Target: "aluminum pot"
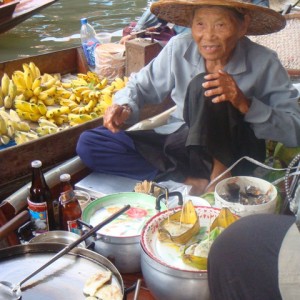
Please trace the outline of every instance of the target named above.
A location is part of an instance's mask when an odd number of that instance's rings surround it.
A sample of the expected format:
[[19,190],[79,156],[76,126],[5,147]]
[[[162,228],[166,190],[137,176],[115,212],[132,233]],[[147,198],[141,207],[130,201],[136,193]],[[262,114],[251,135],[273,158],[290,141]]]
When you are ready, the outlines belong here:
[[[101,221],[101,219],[106,218],[110,213],[124,205],[129,204],[131,207],[127,212],[98,231],[95,240],[95,245],[94,250],[112,261],[121,273],[135,273],[141,271],[141,258],[140,235],[145,223],[158,212],[156,208],[160,207],[162,211],[166,210],[166,205],[159,202],[163,197],[156,198],[147,194],[132,192],[125,192],[108,195],[93,201],[84,209],[82,216],[83,221],[89,225],[94,226]],[[178,196],[182,203],[182,194],[173,191],[173,196]]]
[[[186,299],[193,300],[209,300],[210,296],[207,278],[207,270],[199,270],[193,267],[186,265],[181,258],[181,253],[182,249],[174,244],[161,242],[158,238],[158,227],[161,222],[167,219],[169,215],[181,209],[178,207],[160,213],[151,218],[145,225],[141,234],[141,269],[147,286],[157,300],[163,300],[167,299],[178,300]],[[204,232],[218,215],[221,209],[205,206],[196,206],[195,208],[199,216],[200,228]]]
[[[107,259],[99,254],[89,250],[78,247],[75,248],[26,282],[22,288],[22,300],[59,300],[63,299],[82,300],[86,298],[83,293],[83,288],[86,281],[91,275],[101,270],[109,270],[113,273],[111,282],[119,286],[124,296],[125,292],[122,278],[119,272],[113,264]],[[66,246],[62,244],[50,243],[31,243],[33,244],[20,245],[0,250],[0,280],[16,283],[23,279],[54,256],[57,253]]]

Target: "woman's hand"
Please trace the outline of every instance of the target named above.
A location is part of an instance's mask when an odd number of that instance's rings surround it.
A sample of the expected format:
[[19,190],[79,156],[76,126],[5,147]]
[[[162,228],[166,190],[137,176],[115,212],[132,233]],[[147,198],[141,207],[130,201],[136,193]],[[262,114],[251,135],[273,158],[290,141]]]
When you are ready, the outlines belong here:
[[250,101],[246,98],[242,91],[240,90],[232,76],[225,72],[221,70],[217,73],[209,74],[204,77],[207,81],[201,85],[208,91],[205,91],[205,96],[212,97],[212,103],[219,103],[225,101],[229,101],[237,109],[243,114],[247,113],[249,109],[250,105]]
[[110,130],[115,133],[119,131],[124,123],[129,117],[131,113],[131,108],[126,105],[122,105],[114,104],[107,108],[107,109],[103,118],[103,126],[104,126]]

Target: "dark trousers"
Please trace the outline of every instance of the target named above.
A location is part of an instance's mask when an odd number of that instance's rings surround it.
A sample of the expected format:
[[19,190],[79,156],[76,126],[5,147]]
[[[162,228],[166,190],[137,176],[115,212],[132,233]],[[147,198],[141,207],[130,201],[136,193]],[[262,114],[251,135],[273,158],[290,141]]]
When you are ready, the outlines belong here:
[[[147,130],[112,133],[102,126],[85,132],[80,136],[77,146],[77,153],[86,165],[93,170],[99,172],[124,176],[140,180],[173,180],[181,183],[189,176],[199,178],[210,178],[213,157],[217,159],[228,167],[241,157],[246,155],[258,160],[263,161],[265,157],[265,144],[263,140],[258,140],[251,129],[249,124],[245,123],[241,114],[228,103],[214,104],[204,97],[202,88],[203,74],[195,77],[189,85],[185,100],[184,116],[187,123],[174,133],[167,135],[158,134],[153,130]],[[232,172],[237,175],[249,175],[253,167],[246,162],[240,165]]]

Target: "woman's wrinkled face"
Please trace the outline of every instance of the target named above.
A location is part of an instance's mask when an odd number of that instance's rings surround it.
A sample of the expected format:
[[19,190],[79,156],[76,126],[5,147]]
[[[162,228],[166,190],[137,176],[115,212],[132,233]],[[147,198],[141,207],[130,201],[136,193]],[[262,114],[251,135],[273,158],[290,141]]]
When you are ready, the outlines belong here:
[[194,17],[192,23],[192,36],[198,46],[199,51],[204,58],[208,61],[222,62],[223,64],[227,63],[238,41],[246,33],[246,26],[244,21],[238,19],[234,12],[222,7],[203,7],[195,11]]

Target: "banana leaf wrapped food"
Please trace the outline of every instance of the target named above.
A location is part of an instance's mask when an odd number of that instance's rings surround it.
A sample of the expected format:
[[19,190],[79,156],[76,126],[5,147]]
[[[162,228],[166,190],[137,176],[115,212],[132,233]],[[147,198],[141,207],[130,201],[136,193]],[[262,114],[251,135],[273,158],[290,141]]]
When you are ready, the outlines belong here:
[[160,241],[168,242],[172,242],[183,245],[187,243],[191,238],[199,232],[200,228],[199,217],[195,209],[191,200],[188,200],[183,206],[182,210],[180,210],[171,215],[166,219],[159,224],[158,231],[158,237]]
[[215,240],[222,232],[226,228],[238,219],[239,217],[235,215],[227,208],[222,208],[219,214],[215,219],[209,229],[208,235],[203,239],[195,243],[186,246],[183,252],[182,259],[186,264],[194,267],[201,270],[207,270],[207,259],[210,248],[212,244]]

